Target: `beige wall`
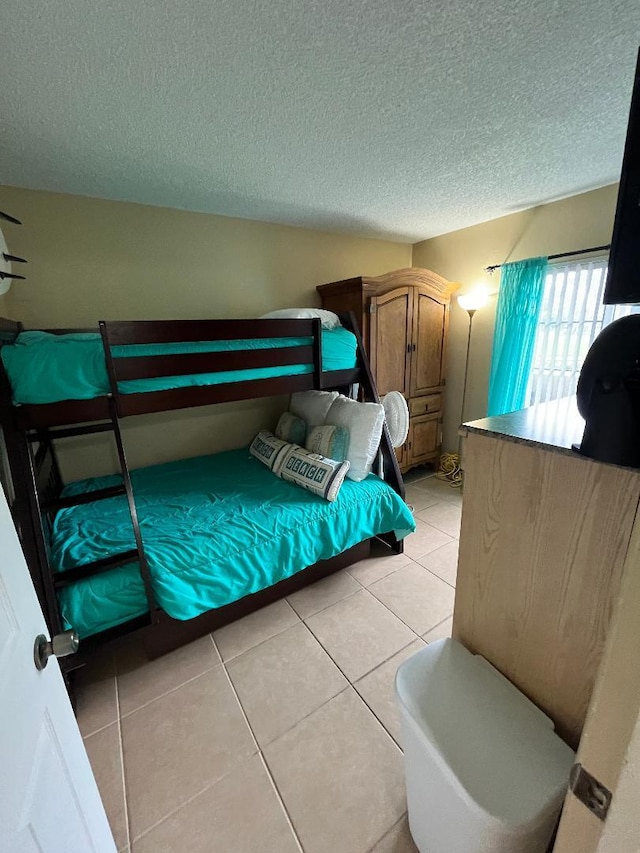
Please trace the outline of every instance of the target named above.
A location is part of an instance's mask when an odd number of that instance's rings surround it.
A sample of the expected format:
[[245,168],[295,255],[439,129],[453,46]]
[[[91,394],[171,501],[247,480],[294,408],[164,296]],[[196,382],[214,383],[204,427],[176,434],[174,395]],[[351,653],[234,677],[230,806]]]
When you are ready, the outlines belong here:
[[[4,316],[16,317],[31,327],[93,325],[100,319],[136,319],[253,317],[275,308],[317,304],[315,285],[360,274],[377,275],[411,264],[412,245],[147,206],[7,187],[2,189],[3,208],[23,221],[22,227],[6,227],[6,239],[13,252],[29,259],[27,282],[15,283],[0,308]],[[271,424],[283,401],[248,402],[133,419],[125,423],[125,439],[132,466],[244,445],[260,427]],[[93,440],[86,439],[71,464],[65,455],[67,476],[76,476],[110,470],[114,463],[113,455]]]
[[[611,237],[617,192],[617,184],[454,232],[416,244],[413,253],[413,265],[431,269],[449,279],[461,283],[461,293],[482,282],[495,293],[499,285],[499,272],[490,277],[483,270],[489,265],[609,243]],[[488,306],[474,317],[468,384],[464,420],[470,420],[485,417],[496,301],[494,294]],[[447,410],[445,414],[444,442],[447,449],[455,449],[457,442],[457,428],[460,418],[468,323],[468,314],[460,309],[454,299],[451,315],[450,341],[447,371]]]
[[[12,251],[29,259],[27,283],[15,283],[7,297],[0,297],[0,314],[21,319],[27,326],[94,325],[98,319],[178,318],[254,316],[277,307],[317,304],[315,285],[359,274],[376,275],[409,265],[429,268],[462,285],[462,292],[482,281],[496,292],[500,274],[489,277],[483,269],[490,264],[606,243],[610,240],[617,189],[614,185],[418,243],[410,245],[147,206],[7,187],[2,190],[3,206],[24,221],[23,227],[7,227],[6,236]],[[138,419],[126,423],[127,444],[133,466],[241,445],[260,427],[270,424],[282,401],[272,400],[237,404]],[[469,421],[485,415],[496,297],[475,317],[465,417]],[[448,393],[445,421],[445,447],[456,448],[461,399],[468,316],[453,302],[447,375]],[[66,473],[75,476],[96,469],[97,444],[89,441]],[[112,454],[100,458],[97,469],[109,470],[113,464]]]

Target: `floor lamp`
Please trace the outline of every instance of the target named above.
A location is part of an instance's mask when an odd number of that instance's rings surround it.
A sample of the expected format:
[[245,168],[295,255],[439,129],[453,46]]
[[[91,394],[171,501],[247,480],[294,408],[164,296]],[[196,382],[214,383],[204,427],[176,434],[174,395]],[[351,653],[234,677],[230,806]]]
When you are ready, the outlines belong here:
[[[460,423],[464,423],[464,419],[470,352],[470,348],[473,319],[476,312],[486,304],[489,295],[484,287],[479,287],[468,293],[460,295],[457,299],[459,306],[468,312],[469,319],[463,388]],[[442,455],[440,462],[440,468],[436,476],[440,479],[448,481],[452,487],[462,487],[463,473],[461,466],[461,437],[458,438],[458,453],[446,453]]]

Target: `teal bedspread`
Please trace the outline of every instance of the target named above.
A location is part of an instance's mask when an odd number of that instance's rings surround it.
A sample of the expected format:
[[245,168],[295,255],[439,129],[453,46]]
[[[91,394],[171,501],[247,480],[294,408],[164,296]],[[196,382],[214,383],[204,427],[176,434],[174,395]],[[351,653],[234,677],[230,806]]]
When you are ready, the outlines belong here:
[[[131,472],[144,544],[158,602],[175,619],[186,620],[273,585],[321,559],[327,559],[376,534],[394,531],[401,538],[416,528],[407,504],[385,483],[373,474],[360,483],[346,480],[334,504],[276,477],[244,449],[139,469]],[[136,547],[125,496],[60,510],[54,520],[51,545],[52,563],[60,571]],[[65,623],[87,636],[143,614],[147,608],[141,579],[136,565],[127,565],[61,590],[59,594]],[[118,482],[118,476],[87,479],[67,486],[63,495],[83,493]]]
[[[39,404],[70,400],[85,400],[105,395],[110,391],[102,342],[98,333],[83,333],[56,335],[40,331],[21,332],[14,344],[3,346],[0,351],[13,391],[14,402],[20,404]],[[272,367],[147,379],[121,382],[118,387],[122,393],[136,393],[192,386],[201,386],[313,372],[311,363],[281,367]],[[259,339],[113,347],[113,355],[119,357],[265,349],[309,344],[312,338],[290,338]],[[323,371],[331,371],[353,368],[356,363],[356,338],[350,331],[340,328],[322,330]]]

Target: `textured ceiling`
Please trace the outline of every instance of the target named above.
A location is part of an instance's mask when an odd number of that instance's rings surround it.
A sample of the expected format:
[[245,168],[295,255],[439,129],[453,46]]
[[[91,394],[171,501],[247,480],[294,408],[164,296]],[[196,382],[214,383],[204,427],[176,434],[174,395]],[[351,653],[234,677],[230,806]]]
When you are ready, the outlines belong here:
[[640,40],[640,2],[632,0],[246,0],[3,0],[0,12],[0,179],[8,184],[415,241],[616,181],[619,175],[636,51]]

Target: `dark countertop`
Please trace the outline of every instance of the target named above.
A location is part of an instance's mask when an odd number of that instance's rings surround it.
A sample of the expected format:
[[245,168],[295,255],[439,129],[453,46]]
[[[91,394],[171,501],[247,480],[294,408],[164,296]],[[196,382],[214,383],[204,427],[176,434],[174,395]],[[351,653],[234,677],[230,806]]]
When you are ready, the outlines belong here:
[[506,439],[550,448],[562,453],[573,454],[572,444],[581,442],[585,422],[578,412],[575,397],[568,397],[558,400],[539,404],[524,410],[465,423],[461,428],[463,434],[467,432],[500,436]]

